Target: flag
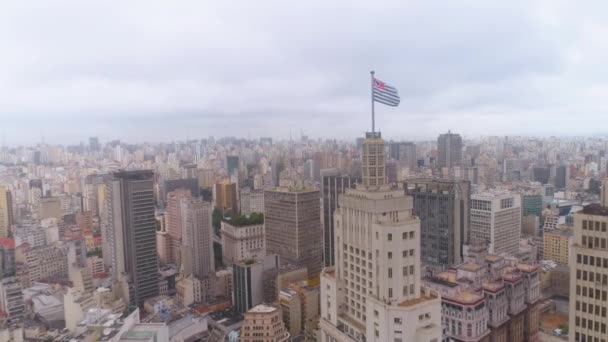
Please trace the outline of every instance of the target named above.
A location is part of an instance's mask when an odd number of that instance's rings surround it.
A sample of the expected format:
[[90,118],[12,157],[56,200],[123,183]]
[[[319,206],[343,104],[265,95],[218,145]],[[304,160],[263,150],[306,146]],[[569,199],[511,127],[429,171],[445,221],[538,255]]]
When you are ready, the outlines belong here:
[[395,107],[399,105],[400,99],[397,89],[390,85],[375,78],[373,78],[373,90],[372,94],[373,98],[373,101],[379,102],[386,105]]

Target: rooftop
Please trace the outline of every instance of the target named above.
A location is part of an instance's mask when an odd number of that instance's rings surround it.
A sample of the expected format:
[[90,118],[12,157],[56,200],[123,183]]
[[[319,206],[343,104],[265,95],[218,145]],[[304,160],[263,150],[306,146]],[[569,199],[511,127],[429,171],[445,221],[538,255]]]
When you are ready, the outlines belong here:
[[608,216],[608,207],[603,207],[599,204],[595,203],[596,204],[590,204],[586,206],[584,206],[582,211],[580,211],[584,214],[591,215]]
[[492,263],[494,263],[498,261],[504,259],[500,256],[496,255],[488,255],[485,257],[485,261]]
[[517,268],[521,271],[526,273],[530,273],[534,272],[538,270],[538,266],[526,264],[524,264],[521,263],[517,265]]
[[484,300],[484,297],[475,293],[468,291],[461,291],[451,296],[447,296],[443,298],[445,300],[455,302],[459,304],[468,305],[472,305]]
[[414,299],[406,300],[398,304],[398,306],[403,307],[413,306],[421,303],[439,298],[436,291],[429,291],[427,296],[422,290],[421,293],[420,297]]
[[458,266],[457,268],[462,270],[474,272],[479,270],[483,267],[475,263],[468,262]]
[[248,311],[248,313],[269,313],[273,312],[277,310],[277,308],[273,306],[263,304],[259,304]]
[[238,227],[241,226],[258,225],[264,223],[264,217],[263,213],[252,213],[249,215],[242,215],[228,216],[223,218],[222,221],[230,225]]

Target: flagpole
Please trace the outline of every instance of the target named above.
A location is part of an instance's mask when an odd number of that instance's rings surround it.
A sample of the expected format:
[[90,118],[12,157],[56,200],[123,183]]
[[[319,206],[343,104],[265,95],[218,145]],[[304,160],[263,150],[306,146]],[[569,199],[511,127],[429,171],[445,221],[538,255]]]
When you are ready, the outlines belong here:
[[375,134],[375,115],[374,100],[373,96],[374,78],[374,74],[376,73],[372,70],[371,72],[370,70],[371,78],[371,103],[372,123],[372,136],[376,135]]

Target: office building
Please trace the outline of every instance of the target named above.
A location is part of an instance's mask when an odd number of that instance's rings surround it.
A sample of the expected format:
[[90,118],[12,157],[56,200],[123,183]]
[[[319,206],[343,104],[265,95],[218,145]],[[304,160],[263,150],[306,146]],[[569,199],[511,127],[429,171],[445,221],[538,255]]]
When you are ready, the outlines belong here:
[[311,286],[308,281],[302,281],[294,282],[290,283],[279,292],[279,305],[282,311],[282,317],[286,327],[292,336],[297,336],[309,333],[319,320],[319,306],[320,286]]
[[239,157],[237,156],[227,156],[226,158],[226,162],[228,175],[229,177],[236,173],[238,173],[239,167]]
[[405,181],[404,186],[406,193],[414,199],[414,213],[420,220],[421,248],[421,263],[429,265],[437,266],[446,265],[453,265],[461,263],[463,259],[463,247],[467,242],[469,225],[470,203],[470,183],[466,181],[447,181],[427,179]]
[[164,199],[166,200],[169,193],[178,190],[188,190],[193,197],[199,197],[200,193],[200,189],[198,185],[198,180],[195,178],[188,179],[182,179],[168,180],[164,182],[164,192],[165,196]]
[[322,210],[323,210],[322,216],[323,244],[323,256],[324,266],[331,266],[335,264],[334,259],[334,249],[335,245],[334,238],[334,212],[339,206],[339,195],[343,194],[347,188],[355,188],[356,180],[347,175],[341,175],[338,169],[325,169],[320,171],[321,179]]
[[2,278],[14,275],[16,270],[15,251],[15,242],[13,238],[8,238],[0,237],[0,278]]
[[187,200],[192,198],[190,190],[182,188],[171,191],[167,195],[167,203],[165,215],[165,220],[169,249],[164,251],[167,258],[167,263],[171,263],[176,265],[177,269],[181,269],[181,251],[183,219],[182,208],[182,204]]
[[533,167],[533,180],[542,184],[546,184],[549,182],[550,174],[550,167],[544,166]]
[[555,176],[555,180],[554,184],[556,189],[563,190],[567,189],[568,185],[569,177],[569,167],[566,165],[558,165],[557,167],[556,165]]
[[270,305],[260,304],[250,309],[244,316],[244,320],[241,329],[241,336],[240,341],[245,342],[285,342],[290,341],[290,335],[282,321],[281,310],[278,308]]
[[221,237],[222,251],[223,264],[230,265],[245,259],[254,259],[264,257],[266,253],[265,242],[265,228],[262,214],[254,214],[251,216],[237,216],[236,219],[229,217],[222,220],[220,233]]
[[462,166],[462,148],[463,148],[461,135],[455,134],[448,131],[448,133],[440,135],[437,140],[438,156],[438,162],[437,166],[440,168],[446,167],[447,168],[451,168],[455,166]]
[[4,312],[7,316],[9,320],[15,320],[23,318],[26,312],[21,284],[17,278],[8,276],[0,278],[0,312]]
[[140,170],[138,171],[123,171],[115,172],[111,180],[107,183],[106,198],[109,226],[111,233],[108,237],[110,241],[109,252],[111,254],[113,278],[119,281],[124,290],[122,295],[126,302],[141,307],[147,298],[159,295],[158,278],[158,262],[156,250],[156,230],[154,188],[154,173],[150,170]]
[[204,299],[212,297],[212,279],[215,274],[215,264],[213,248],[213,231],[211,213],[212,209],[210,203],[204,202],[200,199],[196,198],[184,199],[180,203],[182,218],[182,242],[181,249],[182,255],[181,259],[183,266],[183,274],[188,275],[192,274],[203,282]]
[[411,142],[396,142],[389,144],[389,155],[391,159],[400,161],[400,164],[406,166],[410,172],[417,170],[417,162],[416,145]]
[[233,265],[232,281],[233,297],[233,306],[236,311],[240,313],[245,313],[253,307],[264,302],[269,303],[274,302],[277,298],[276,279],[279,268],[279,256],[275,254],[271,254],[262,258],[254,259],[246,259],[234,264]]
[[313,278],[318,276],[323,265],[322,256],[320,207],[318,190],[287,188],[278,188],[274,190],[267,190],[264,195],[266,247],[267,253],[275,253],[279,255],[282,263],[307,267],[309,276]]
[[393,188],[385,184],[384,159],[384,143],[379,133],[367,133],[363,146],[363,182],[354,189],[347,189],[340,199],[340,206],[335,213],[335,266],[325,268],[321,276],[321,318],[319,324],[322,341],[441,341],[441,299],[437,292],[421,286],[420,239],[420,220],[413,215],[413,199],[401,189]]
[[13,216],[12,199],[11,192],[4,186],[0,186],[0,238],[4,238],[9,237],[10,230],[13,223]]
[[573,242],[573,232],[569,229],[552,229],[552,230],[544,232],[543,237],[543,260],[551,260],[564,265],[568,264],[570,252],[570,246]]
[[221,211],[222,213],[226,214],[230,213],[234,214],[238,213],[237,191],[237,187],[236,183],[232,183],[226,180],[215,184],[213,196],[214,196],[214,208]]
[[513,253],[517,253],[519,249],[519,242],[521,234],[521,199],[520,195],[516,194],[493,192],[477,194],[471,195],[470,218],[470,226],[469,241],[482,241],[489,245],[489,254]]
[[264,190],[253,190],[247,187],[240,190],[240,210],[242,215],[248,215],[255,212],[258,213],[264,213]]
[[602,183],[602,190],[601,203],[585,206],[583,210],[574,214],[574,242],[571,247],[570,260],[569,337],[569,341],[599,341],[608,339],[608,255],[608,198],[606,194],[608,190],[608,180],[604,179]]

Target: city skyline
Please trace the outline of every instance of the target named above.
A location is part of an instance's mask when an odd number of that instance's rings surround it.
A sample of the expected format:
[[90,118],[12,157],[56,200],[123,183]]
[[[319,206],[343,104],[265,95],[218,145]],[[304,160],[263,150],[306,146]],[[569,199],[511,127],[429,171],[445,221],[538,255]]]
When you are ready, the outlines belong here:
[[[207,136],[220,133],[242,137],[272,135],[285,139],[302,129],[312,136],[332,136],[343,139],[360,136],[363,127],[369,127],[369,69],[401,90],[402,106],[378,110],[379,129],[387,137],[429,138],[451,129],[465,136],[490,135],[592,135],[605,133],[603,95],[607,78],[599,71],[607,43],[596,35],[607,28],[600,15],[605,4],[598,2],[584,8],[564,2],[548,6],[544,3],[488,3],[477,1],[466,4],[446,4],[442,2],[359,4],[309,2],[284,6],[277,2],[253,5],[243,2],[238,11],[222,3],[183,2],[165,6],[146,3],[123,4],[119,9],[102,2],[83,4],[67,0],[38,11],[36,6],[20,3],[4,4],[0,19],[5,28],[0,35],[4,53],[0,58],[0,90],[4,95],[0,101],[0,133],[9,145],[44,139],[54,143],[74,143],[96,134],[107,140],[126,137],[136,141],[165,141],[178,136]],[[578,120],[592,121],[594,125],[575,125]],[[341,26],[334,24],[339,13]]]

